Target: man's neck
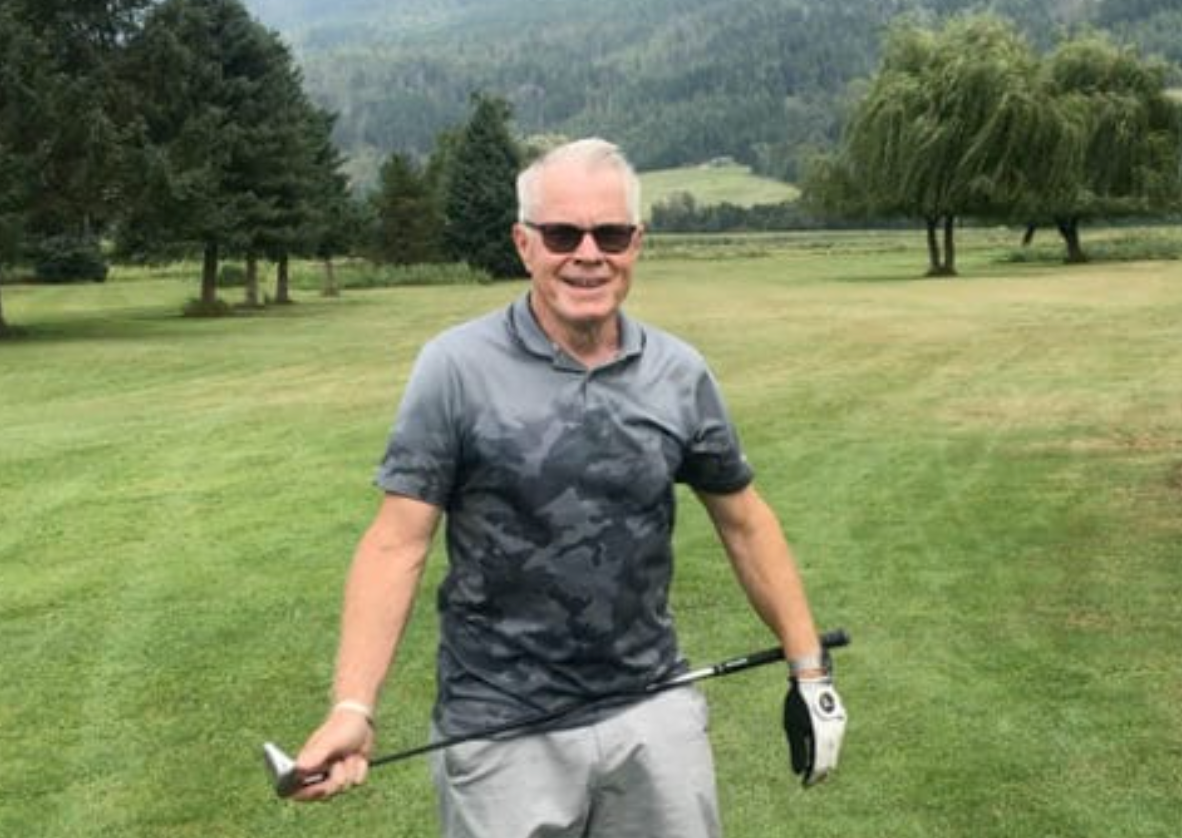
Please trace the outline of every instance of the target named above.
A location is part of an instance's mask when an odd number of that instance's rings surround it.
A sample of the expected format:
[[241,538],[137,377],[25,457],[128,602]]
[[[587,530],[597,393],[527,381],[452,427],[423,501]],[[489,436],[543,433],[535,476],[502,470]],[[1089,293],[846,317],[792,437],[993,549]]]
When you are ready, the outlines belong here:
[[610,322],[590,325],[584,329],[565,330],[566,334],[559,337],[556,341],[566,353],[590,369],[603,365],[613,360],[618,356],[620,343],[618,321],[614,316]]
[[571,357],[590,369],[600,366],[613,360],[618,357],[620,346],[620,329],[618,313],[603,321],[593,321],[577,324],[561,324],[539,314],[538,310],[533,309],[533,314],[536,322],[549,339]]

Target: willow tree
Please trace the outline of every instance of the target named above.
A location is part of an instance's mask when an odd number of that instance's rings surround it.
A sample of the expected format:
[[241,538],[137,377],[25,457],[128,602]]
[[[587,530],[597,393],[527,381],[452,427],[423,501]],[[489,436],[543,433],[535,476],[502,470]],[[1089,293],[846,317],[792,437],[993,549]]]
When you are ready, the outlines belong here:
[[923,219],[927,235],[930,276],[956,275],[955,229],[958,218],[968,215],[996,214],[1023,194],[1027,181],[1026,158],[1051,156],[1058,139],[1036,85],[1038,61],[1031,47],[1012,25],[990,16],[956,17],[941,30],[927,30],[908,23],[891,30],[880,68],[854,112],[837,157],[819,181],[857,191],[859,198],[846,197],[832,202],[871,216],[902,216]]
[[1080,224],[1089,218],[1152,214],[1177,209],[1182,200],[1182,106],[1170,98],[1166,87],[1167,69],[1158,62],[1141,60],[1131,49],[1118,47],[1100,35],[1090,35],[1063,43],[1045,62],[1042,85],[1070,140],[1061,146],[1062,156],[1043,189],[1034,192],[1030,218],[1053,221],[1065,241],[1068,262],[1086,262],[1080,238]]

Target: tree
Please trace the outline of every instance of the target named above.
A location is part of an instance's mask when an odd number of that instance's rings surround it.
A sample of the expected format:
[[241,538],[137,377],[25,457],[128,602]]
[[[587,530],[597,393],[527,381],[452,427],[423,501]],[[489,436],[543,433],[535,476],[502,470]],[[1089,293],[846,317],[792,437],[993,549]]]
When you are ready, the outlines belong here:
[[483,95],[474,95],[473,113],[461,132],[446,177],[445,216],[445,245],[450,256],[486,271],[498,278],[523,276],[523,270],[512,242],[510,231],[515,219],[515,181],[521,160],[520,152],[509,132],[510,107],[504,101]]
[[196,245],[204,254],[199,309],[215,314],[221,307],[217,298],[218,263],[223,253],[238,252],[249,257],[270,246],[286,259],[285,244],[294,239],[297,223],[286,214],[298,207],[299,180],[307,176],[314,145],[304,133],[313,125],[289,53],[276,36],[254,21],[238,0],[166,0],[150,12],[141,33],[130,46],[127,72],[140,79],[142,107],[134,196],[120,234],[123,249],[152,254]]
[[347,252],[358,244],[367,223],[362,207],[350,195],[347,177],[343,173],[344,158],[331,139],[336,116],[316,109],[312,115],[314,126],[310,133],[313,165],[312,178],[305,182],[306,203],[310,211],[305,219],[305,243],[307,251],[321,260],[324,266],[323,296],[339,296],[333,260],[337,254]]
[[1048,99],[1065,130],[1061,165],[1041,173],[1039,188],[1033,192],[1025,209],[1027,219],[1052,220],[1064,239],[1069,263],[1087,261],[1080,239],[1080,224],[1089,218],[1152,214],[1177,208],[1182,201],[1182,107],[1170,98],[1166,89],[1167,68],[1160,63],[1141,60],[1131,49],[1117,47],[1104,37],[1092,34],[1063,43],[1046,60],[1042,81]]
[[955,228],[961,216],[1001,214],[1027,190],[1028,160],[1046,161],[1058,143],[1056,128],[1036,90],[1037,60],[1030,46],[1011,25],[989,16],[954,18],[942,30],[932,31],[909,24],[894,28],[888,38],[881,67],[863,100],[856,106],[837,158],[821,162],[813,169],[807,201],[845,214],[918,217],[926,224],[930,276],[955,276]]
[[377,218],[374,245],[375,256],[378,260],[398,264],[410,264],[440,261],[442,254],[442,218],[437,200],[425,173],[419,171],[410,159],[400,154],[392,154],[381,168],[378,192],[372,197]]
[[[287,47],[269,32],[265,46],[272,54],[251,106],[256,121],[251,128],[251,156],[239,174],[243,179],[240,189],[254,198],[246,222],[248,263],[261,252],[276,264],[275,303],[291,303],[288,267],[291,254],[316,255],[329,232],[327,219],[338,203],[347,200],[347,183],[339,171],[341,159],[332,146],[331,135],[334,117],[311,104],[303,90],[301,76]],[[257,304],[257,287],[252,301]]]
[[28,37],[38,44],[34,54],[43,67],[41,87],[37,90],[35,106],[28,111],[24,129],[38,146],[37,189],[28,211],[29,232],[38,236],[89,239],[102,233],[114,215],[120,199],[118,176],[134,99],[116,75],[117,62],[128,38],[135,30],[148,0],[5,0],[6,13],[24,26]]
[[[34,122],[38,103],[50,81],[50,63],[46,46],[16,14],[14,7],[3,4],[0,8],[0,270],[20,257],[24,248],[23,242],[36,190],[36,174],[44,154],[44,147],[38,140]],[[10,331],[0,303],[0,336]]]

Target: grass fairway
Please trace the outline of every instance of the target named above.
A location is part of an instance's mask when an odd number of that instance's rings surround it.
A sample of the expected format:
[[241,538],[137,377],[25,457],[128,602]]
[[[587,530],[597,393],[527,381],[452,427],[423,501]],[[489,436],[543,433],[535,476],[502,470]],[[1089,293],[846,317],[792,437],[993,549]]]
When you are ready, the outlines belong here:
[[[1182,573],[1182,263],[1077,266],[1001,265],[987,236],[965,233],[962,280],[914,280],[924,261],[918,237],[850,236],[685,251],[658,247],[640,267],[631,312],[691,339],[709,358],[722,381],[762,486],[795,544],[821,625],[848,627],[855,643],[837,657],[839,683],[852,717],[839,778],[807,793],[790,776],[778,720],[784,678],[770,667],[707,683],[725,822],[731,837],[814,836],[1024,838],[1177,835],[1182,824]],[[0,836],[432,836],[436,827],[426,761],[379,768],[368,786],[328,806],[296,807],[271,798],[257,748],[267,738],[294,749],[326,707],[342,578],[354,542],[378,501],[368,482],[416,346],[441,327],[510,301],[522,284],[367,291],[218,322],[176,317],[193,286],[166,278],[70,288],[5,287],[5,314],[26,333],[0,345],[0,728],[4,752]],[[698,664],[771,644],[734,583],[699,508],[682,505],[675,599],[685,650]],[[423,742],[432,692],[433,586],[444,564],[438,555],[394,678],[382,699],[381,750]]]

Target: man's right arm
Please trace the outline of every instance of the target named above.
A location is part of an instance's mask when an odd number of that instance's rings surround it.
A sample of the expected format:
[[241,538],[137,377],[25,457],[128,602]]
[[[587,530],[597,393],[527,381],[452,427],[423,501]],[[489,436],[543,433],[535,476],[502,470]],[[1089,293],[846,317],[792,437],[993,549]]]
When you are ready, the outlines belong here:
[[305,774],[328,772],[327,780],[305,788],[292,797],[299,800],[322,799],[364,781],[373,738],[371,725],[364,708],[375,708],[384,681],[413,608],[416,592],[441,512],[437,507],[409,497],[387,494],[372,524],[358,543],[346,584],[340,641],[333,688],[333,708],[320,728],[312,735],[296,759],[297,770]]

